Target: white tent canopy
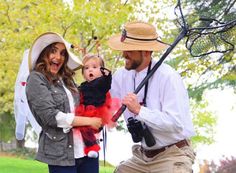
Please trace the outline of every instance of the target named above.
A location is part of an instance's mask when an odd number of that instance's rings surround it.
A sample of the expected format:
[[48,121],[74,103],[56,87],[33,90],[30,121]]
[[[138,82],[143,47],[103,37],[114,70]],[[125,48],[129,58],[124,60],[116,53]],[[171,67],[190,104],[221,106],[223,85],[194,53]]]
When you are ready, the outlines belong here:
[[14,110],[16,125],[15,133],[16,137],[16,139],[21,140],[23,140],[25,135],[25,128],[27,123],[29,122],[36,134],[39,135],[41,128],[33,116],[29,108],[26,96],[25,89],[27,84],[27,80],[29,73],[28,59],[29,49],[26,49],[24,53],[21,65],[20,66],[15,85],[14,100]]

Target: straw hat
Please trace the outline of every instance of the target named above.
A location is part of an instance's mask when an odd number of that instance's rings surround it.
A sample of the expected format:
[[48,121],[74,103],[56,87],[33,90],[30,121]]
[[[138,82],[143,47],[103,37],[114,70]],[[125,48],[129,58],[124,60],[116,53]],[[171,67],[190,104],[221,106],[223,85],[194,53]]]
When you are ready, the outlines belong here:
[[70,69],[75,70],[81,67],[82,67],[82,63],[76,55],[71,52],[70,53],[71,44],[64,40],[62,36],[61,36],[57,33],[51,32],[47,32],[45,33],[44,33],[37,38],[36,39],[30,49],[28,60],[29,60],[29,69],[30,71],[33,70],[33,69],[40,54],[43,50],[46,47],[51,44],[56,42],[63,43],[64,43],[69,56],[69,58],[67,64]]
[[119,34],[114,36],[109,39],[108,44],[111,48],[115,50],[126,51],[138,50],[149,51],[159,51],[165,49],[168,45],[164,43],[159,40],[158,39],[158,35],[154,26],[144,22],[131,22],[126,24],[125,25],[121,35]]

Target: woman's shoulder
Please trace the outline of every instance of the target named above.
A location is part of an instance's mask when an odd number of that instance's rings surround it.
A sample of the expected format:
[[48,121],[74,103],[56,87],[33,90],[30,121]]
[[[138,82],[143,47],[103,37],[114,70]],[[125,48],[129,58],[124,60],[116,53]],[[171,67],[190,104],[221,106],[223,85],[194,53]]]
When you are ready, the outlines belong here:
[[43,74],[34,70],[30,72],[29,75],[30,76],[43,76]]
[[43,81],[47,81],[46,77],[44,77],[46,76],[41,73],[34,70],[32,71],[31,71],[28,78],[28,82],[31,81],[36,81],[34,80],[38,81],[40,80]]

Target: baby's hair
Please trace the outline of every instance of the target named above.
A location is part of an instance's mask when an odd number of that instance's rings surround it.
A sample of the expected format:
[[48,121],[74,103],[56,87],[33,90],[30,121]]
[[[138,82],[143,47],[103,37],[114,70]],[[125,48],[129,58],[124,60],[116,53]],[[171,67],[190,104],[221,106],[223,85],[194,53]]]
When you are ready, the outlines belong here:
[[[82,62],[83,66],[88,60],[94,59],[92,60],[98,60],[100,63],[101,67],[105,67],[105,65],[104,61],[102,57],[96,54],[86,54],[83,59]],[[83,68],[82,66],[82,74],[83,72],[84,66]]]

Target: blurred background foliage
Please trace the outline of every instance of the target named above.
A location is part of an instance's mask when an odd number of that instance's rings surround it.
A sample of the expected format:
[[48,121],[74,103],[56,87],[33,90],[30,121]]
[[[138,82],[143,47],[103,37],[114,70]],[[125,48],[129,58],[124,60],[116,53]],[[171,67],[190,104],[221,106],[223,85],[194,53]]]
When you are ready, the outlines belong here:
[[[179,27],[176,23],[176,17],[174,14],[174,8],[176,4],[176,0],[152,0],[148,1],[142,0],[123,1],[117,0],[76,0],[72,1],[52,0],[22,0],[18,1],[12,0],[1,0],[0,4],[0,107],[0,141],[8,141],[14,138],[14,113],[13,106],[15,81],[24,51],[30,47],[34,39],[39,35],[47,31],[59,32],[66,40],[85,49],[90,52],[97,53],[94,36],[97,37],[101,46],[98,49],[100,54],[104,57],[107,67],[113,70],[113,71],[120,67],[123,63],[119,53],[108,48],[107,41],[110,36],[116,33],[120,33],[122,25],[128,21],[139,20],[150,22],[155,25],[162,41],[172,43],[180,31]],[[217,119],[212,112],[207,109],[208,103],[204,96],[204,92],[216,88],[224,89],[226,87],[232,87],[235,91],[236,77],[236,64],[235,51],[226,54],[218,55],[214,55],[197,58],[191,57],[184,45],[186,40],[184,38],[173,51],[166,61],[180,73],[188,89],[191,100],[191,105],[194,123],[197,134],[193,139],[194,144],[206,143],[207,144],[214,142],[215,127]],[[182,4],[186,19],[190,26],[201,26],[205,25],[197,20],[204,15],[223,21],[228,21],[236,18],[235,7],[235,1],[227,0],[211,0],[207,1],[189,0]],[[79,70],[75,79],[78,83],[83,82]],[[232,33],[231,40],[235,46],[235,33]],[[160,57],[163,52],[155,53],[156,58]],[[75,52],[81,59],[82,55],[81,52]],[[125,128],[121,121],[120,129]]]

